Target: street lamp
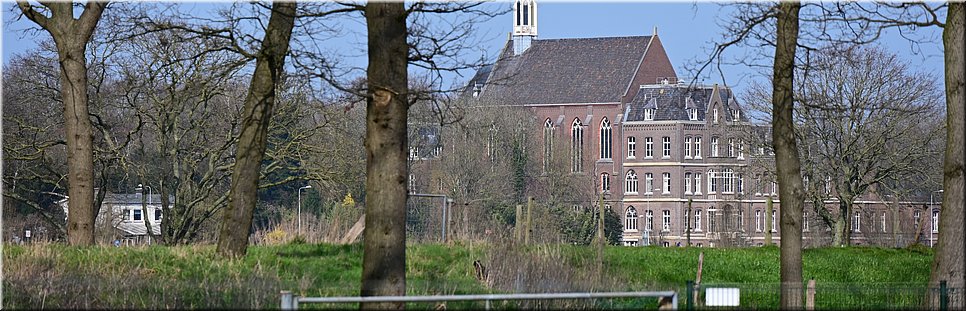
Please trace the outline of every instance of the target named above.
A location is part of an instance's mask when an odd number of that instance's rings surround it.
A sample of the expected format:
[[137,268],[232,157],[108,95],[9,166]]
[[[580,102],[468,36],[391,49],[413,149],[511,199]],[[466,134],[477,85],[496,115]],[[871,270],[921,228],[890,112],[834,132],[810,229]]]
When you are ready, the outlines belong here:
[[[935,215],[933,211],[934,207],[933,206],[934,203],[933,196],[934,193],[942,193],[945,191],[941,189],[934,191],[930,192],[930,212],[931,224],[936,224]],[[934,242],[933,237],[934,233],[938,230],[938,225],[936,225],[936,228],[931,228],[930,233],[930,247],[934,247]]]
[[301,191],[304,189],[310,189],[312,188],[311,184],[306,186],[302,187],[297,190],[298,202],[298,235],[301,236],[302,232],[301,210]]

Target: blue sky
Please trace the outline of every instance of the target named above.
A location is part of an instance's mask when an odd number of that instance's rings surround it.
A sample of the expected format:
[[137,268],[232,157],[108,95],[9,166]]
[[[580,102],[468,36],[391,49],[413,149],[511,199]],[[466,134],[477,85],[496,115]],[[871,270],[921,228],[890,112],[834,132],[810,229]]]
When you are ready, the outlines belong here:
[[[686,63],[705,56],[711,46],[710,42],[720,36],[721,29],[716,23],[721,19],[727,18],[730,8],[719,3],[701,2],[611,2],[607,3],[585,2],[559,2],[539,1],[538,20],[539,38],[564,38],[651,35],[656,27],[671,61],[681,78],[691,78],[694,74],[684,71]],[[937,38],[937,42],[920,45],[922,51],[914,52],[909,43],[901,39],[894,33],[890,33],[881,44],[908,62],[910,67],[933,73],[941,79],[942,63],[941,29],[933,27],[918,30],[932,37]],[[24,20],[12,22],[14,15],[10,10],[15,4],[4,0],[2,53],[4,64],[16,53],[22,53],[36,45],[36,32],[25,33],[24,29],[33,26],[31,22]],[[511,28],[511,14],[505,14],[477,26],[482,44],[481,48],[490,56],[496,55],[502,47]],[[358,32],[330,42],[331,48],[357,57],[345,60],[345,64],[364,65],[364,58],[358,56],[364,51],[364,34]],[[729,66],[724,68],[727,81],[739,93],[756,75],[749,67]],[[703,83],[721,83],[721,78],[717,74],[699,79]],[[758,52],[734,49],[729,52],[735,55]],[[345,27],[351,29],[362,29],[357,21]],[[510,7],[509,1],[487,5]],[[183,3],[195,7],[197,3]]]

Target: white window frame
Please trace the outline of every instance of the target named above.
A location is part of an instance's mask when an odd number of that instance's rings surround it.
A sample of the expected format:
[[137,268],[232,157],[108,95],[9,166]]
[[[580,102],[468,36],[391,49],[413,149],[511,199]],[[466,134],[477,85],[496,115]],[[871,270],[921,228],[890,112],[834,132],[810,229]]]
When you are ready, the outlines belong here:
[[719,120],[718,116],[718,112],[717,108],[714,108],[712,111],[712,113],[713,123],[717,124]]
[[670,210],[663,210],[662,215],[662,219],[663,223],[662,224],[662,232],[666,232],[670,231],[670,223],[671,221]]
[[685,192],[685,195],[689,195],[693,193],[691,187],[692,189],[692,173],[687,171],[684,175],[685,184],[684,188]]
[[860,211],[854,211],[851,226],[852,232],[861,232],[861,215]]
[[698,120],[698,112],[696,108],[690,108],[688,109],[689,119],[692,121]]
[[762,232],[764,227],[762,221],[762,212],[761,210],[757,210],[756,209],[755,214],[756,232]]
[[601,122],[600,133],[600,159],[612,159],[611,141],[612,127],[608,119],[604,117]]
[[653,137],[645,137],[645,159],[649,159],[653,158]]
[[702,174],[698,172],[697,171],[694,175],[695,182],[694,187],[695,191],[694,194],[697,195],[702,195],[701,188],[701,176]]
[[644,120],[649,121],[653,121],[656,113],[655,109],[651,108],[648,108],[644,109]]
[[583,123],[577,118],[575,118],[572,124],[572,141],[571,150],[572,172],[577,173],[583,171],[583,144],[584,140],[583,129]]
[[638,194],[638,180],[636,172],[633,170],[628,170],[625,174],[625,194]]
[[694,159],[701,159],[702,157],[701,146],[701,142],[702,138],[699,136],[695,136],[694,139],[695,144],[694,153]]
[[717,182],[718,178],[716,172],[712,169],[708,171],[708,194],[715,194],[717,191]]
[[939,222],[940,218],[940,211],[936,209],[933,209],[932,214],[932,233],[937,233],[939,232],[938,228],[940,224]]
[[644,193],[647,194],[653,194],[653,174],[649,172],[645,174],[645,186],[646,188]]
[[636,138],[633,136],[629,136],[627,142],[628,149],[627,152],[627,157],[628,159],[632,159],[636,158]]
[[653,231],[653,211],[651,210],[646,210],[645,223],[645,231],[649,232]]
[[744,147],[743,140],[738,140],[738,152],[737,159],[741,160],[744,159],[743,151]]
[[666,159],[671,157],[671,138],[665,135],[662,139],[663,149],[662,158]]
[[701,224],[701,209],[695,209],[694,212],[694,231],[696,232],[700,232],[702,231]]
[[131,209],[132,218],[131,218],[133,222],[143,222],[144,220],[144,214],[142,210],[143,209]]
[[728,157],[734,157],[736,156],[735,151],[735,146],[734,144],[735,142],[733,138],[729,138]]
[[718,157],[719,155],[719,151],[718,147],[719,139],[718,137],[712,137],[711,140],[711,157]]
[[686,136],[684,141],[685,149],[685,153],[684,158],[687,159],[691,159],[692,157],[692,149],[691,142],[692,144],[692,139],[690,136]]
[[634,231],[634,232],[638,231],[638,216],[636,210],[633,206],[629,206],[625,212],[625,231]]
[[670,194],[671,190],[671,174],[667,172],[666,172],[662,174],[663,179],[663,194]]

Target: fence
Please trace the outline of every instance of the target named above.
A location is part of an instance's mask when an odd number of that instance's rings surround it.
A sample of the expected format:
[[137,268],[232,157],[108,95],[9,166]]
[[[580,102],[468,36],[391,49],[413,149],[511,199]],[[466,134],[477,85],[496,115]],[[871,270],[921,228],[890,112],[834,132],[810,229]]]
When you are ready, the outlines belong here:
[[[488,310],[494,308],[492,301],[499,301],[560,300],[596,300],[590,304],[579,306],[584,309],[600,309],[617,308],[624,309],[634,307],[638,308],[649,302],[641,301],[642,298],[660,298],[655,305],[661,309],[666,309],[676,310],[678,305],[678,294],[673,291],[619,292],[569,293],[500,294],[466,295],[410,296],[380,296],[358,297],[302,297],[294,295],[288,291],[281,291],[281,310],[298,310],[301,304],[305,303],[328,304],[336,304],[376,302],[429,303],[444,302],[469,302],[468,304],[457,306],[447,306],[447,308],[460,309],[481,309],[479,302],[483,302],[483,308]],[[513,304],[503,304],[495,307],[499,309],[517,309],[522,308],[531,309],[535,306],[524,306]],[[595,302],[599,299],[632,299],[619,304]],[[555,305],[544,306],[544,308],[559,309],[567,306]],[[344,305],[336,308],[341,309],[350,308]],[[433,307],[417,307],[423,309],[429,309]]]
[[[824,283],[812,281],[792,289],[791,295],[800,295],[806,310],[822,310],[835,309],[858,310],[894,310],[931,309],[948,310],[947,306],[951,299],[962,299],[963,289],[947,287],[945,282],[941,282],[938,287],[920,283]],[[713,309],[706,304],[709,289],[730,288],[737,289],[739,304],[738,309],[778,309],[781,290],[781,283],[716,283],[696,285],[689,281],[685,289],[686,295],[685,305],[687,310],[702,309]]]

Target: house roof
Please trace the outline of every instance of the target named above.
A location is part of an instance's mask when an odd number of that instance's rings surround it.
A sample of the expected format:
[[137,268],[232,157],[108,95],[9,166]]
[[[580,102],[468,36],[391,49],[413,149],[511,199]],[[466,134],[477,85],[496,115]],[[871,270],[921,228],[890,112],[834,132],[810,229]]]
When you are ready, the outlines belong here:
[[[695,86],[683,84],[650,85],[642,86],[641,89],[628,105],[626,121],[644,121],[644,109],[655,109],[654,121],[680,120],[685,121],[690,120],[686,110],[692,108],[697,109],[699,122],[705,120],[706,112],[711,103],[718,100],[729,109],[736,109],[741,110],[729,88],[716,86]],[[731,115],[726,111],[722,111],[722,118],[727,121],[731,121]],[[740,121],[749,121],[743,112],[740,115]]]
[[496,63],[489,67],[481,68],[470,82],[466,90],[471,91],[478,82],[484,85],[480,99],[500,104],[513,105],[576,103],[604,103],[619,102],[633,80],[653,36],[629,36],[619,37],[533,40],[531,46],[519,56],[512,56],[512,41],[508,41]]

